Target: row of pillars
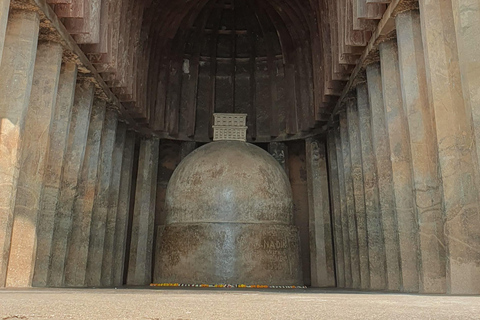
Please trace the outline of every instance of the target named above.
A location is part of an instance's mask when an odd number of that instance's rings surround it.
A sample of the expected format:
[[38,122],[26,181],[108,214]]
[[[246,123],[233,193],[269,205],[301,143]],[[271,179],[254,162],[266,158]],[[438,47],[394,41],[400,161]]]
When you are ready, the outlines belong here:
[[430,293],[480,294],[480,286],[480,64],[477,51],[480,46],[480,2],[475,0],[419,0],[419,9],[401,13],[396,16],[396,39],[380,43],[380,61],[366,66],[366,81],[357,85],[355,90],[345,101],[337,123],[328,133],[328,152],[331,199],[333,214],[337,283],[339,287],[356,289]]
[[[154,139],[141,139],[138,157],[138,166],[134,166],[136,139],[134,132],[127,130],[126,124],[120,122],[115,111],[95,96],[95,88],[91,82],[77,79],[77,66],[73,63],[62,63],[63,49],[59,43],[39,41],[39,16],[36,12],[22,11],[8,12],[8,1],[0,0],[0,242],[0,286],[16,287],[43,286],[59,287],[115,286],[124,284],[124,272],[128,274],[128,283],[134,285],[150,284],[157,166],[159,141]],[[133,185],[135,200],[132,221],[129,225],[130,200]],[[131,238],[126,235],[131,224]],[[137,180],[131,181],[135,171]],[[128,270],[123,269],[128,260]]]

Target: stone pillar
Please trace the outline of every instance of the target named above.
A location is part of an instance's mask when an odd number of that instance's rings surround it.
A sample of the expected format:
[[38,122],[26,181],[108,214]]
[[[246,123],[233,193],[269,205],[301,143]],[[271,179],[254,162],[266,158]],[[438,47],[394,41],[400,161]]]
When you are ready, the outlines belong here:
[[330,202],[332,207],[333,227],[336,268],[336,276],[337,286],[341,288],[345,288],[345,271],[344,250],[342,228],[341,212],[340,191],[338,175],[338,168],[337,155],[335,143],[335,135],[333,129],[328,135],[327,151],[329,167],[330,198]]
[[[477,0],[452,0],[455,27],[457,38],[457,43],[464,101],[466,106],[467,116],[471,116],[473,120],[474,135],[476,143],[476,180],[477,192],[480,187],[480,77],[480,62],[478,49],[480,45],[480,2]],[[448,232],[452,234],[452,239],[457,234],[462,234],[463,239],[456,244],[457,248],[453,251],[458,251],[460,242],[465,240],[465,245],[476,250],[476,256],[470,256],[469,269],[473,272],[471,277],[476,279],[475,283],[469,288],[476,288],[468,293],[479,293],[480,287],[479,275],[480,269],[479,263],[480,259],[480,237],[470,230],[480,230],[480,218],[477,210],[476,220],[474,225],[469,225],[466,218],[459,229],[456,225],[456,232],[449,227]],[[450,286],[455,290],[462,287],[460,285]],[[458,269],[457,269],[455,278],[461,276]],[[455,260],[461,260],[457,254]],[[464,232],[469,229],[468,233]],[[454,265],[458,265],[456,261]],[[466,281],[462,279],[461,282]]]
[[126,252],[128,222],[130,209],[130,205],[132,186],[133,167],[135,148],[135,133],[132,131],[127,131],[125,141],[125,145],[123,150],[121,176],[120,179],[120,189],[115,228],[114,255],[113,258],[113,285],[119,286],[123,284]]
[[[478,30],[480,30],[480,2],[477,0],[452,0],[452,6],[457,42],[459,61],[464,99],[467,110],[467,114],[471,113],[473,121],[476,145],[477,167],[480,163],[480,70],[480,62],[478,49],[480,45],[480,36]],[[477,173],[477,186],[479,183],[480,177]]]
[[49,138],[42,192],[40,196],[39,212],[37,226],[37,250],[35,267],[33,281],[33,286],[38,287],[43,287],[47,286],[48,277],[55,220],[55,213],[59,197],[61,182],[61,175],[64,162],[63,162],[66,149],[71,118],[77,73],[77,68],[75,63],[67,63],[62,66],[59,79],[56,101]]
[[114,258],[115,236],[117,217],[117,213],[119,209],[119,199],[122,170],[123,156],[125,146],[126,132],[127,128],[125,123],[118,123],[115,140],[112,158],[112,173],[108,197],[108,210],[106,222],[104,247],[101,276],[101,283],[103,287],[108,287],[113,285],[113,264]]
[[288,148],[286,144],[281,142],[270,142],[268,146],[268,150],[271,155],[276,159],[285,170],[287,174],[287,176],[289,176],[287,160],[288,158]]
[[351,258],[350,251],[349,226],[348,218],[347,205],[345,191],[345,180],[343,155],[342,150],[342,146],[340,124],[338,124],[334,131],[335,139],[335,144],[337,157],[338,173],[340,201],[341,223],[342,227],[343,247],[344,259],[344,270],[345,288],[352,288],[352,283]]
[[[453,294],[480,294],[480,239],[479,198],[475,164],[476,160],[473,126],[471,115],[467,112],[462,87],[453,13],[451,0],[419,0],[427,79],[427,85],[429,101],[435,114],[436,130],[443,191],[445,218],[445,239],[447,243],[447,292]],[[469,9],[463,12],[468,15]]]
[[299,141],[288,145],[288,157],[286,160],[293,199],[293,213],[295,226],[298,228],[300,235],[300,245],[303,281],[306,286],[311,286],[311,264],[310,253],[309,220],[308,184],[307,177],[305,142],[303,139]]
[[347,116],[345,111],[340,114],[340,129],[341,137],[344,173],[345,189],[346,213],[348,220],[348,227],[350,247],[352,284],[350,288],[359,289],[361,284],[360,273],[360,262],[358,240],[355,215],[355,202],[354,195],[352,174],[351,155],[348,130]]
[[39,19],[37,13],[19,11],[10,14],[5,36],[4,51],[0,71],[0,193],[0,287],[5,285],[7,271],[8,259],[10,252],[10,243],[19,170],[22,143],[25,119],[29,103],[37,46],[39,26]]
[[330,204],[329,195],[326,151],[325,144],[314,138],[306,139],[306,159],[308,190],[309,218],[310,251],[311,269],[311,286],[316,287],[335,287],[335,277],[334,256],[332,238],[332,224],[330,214]]
[[378,185],[376,160],[373,148],[371,122],[368,91],[366,83],[361,83],[356,87],[357,95],[357,101],[361,144],[362,164],[364,188],[368,243],[369,266],[370,276],[370,290],[387,290],[385,246],[385,241],[383,232],[382,213],[380,206],[379,189]]
[[370,286],[369,263],[367,229],[365,202],[364,186],[362,164],[361,144],[358,113],[356,99],[352,98],[347,101],[347,122],[350,148],[351,168],[351,174],[353,183],[354,203],[356,222],[356,226],[358,238],[358,248],[360,267],[360,289],[368,289]]
[[86,285],[96,287],[101,286],[102,266],[104,251],[106,229],[109,201],[112,172],[112,162],[113,152],[115,145],[115,141],[118,118],[115,110],[107,110],[105,116],[102,133],[97,178],[95,190],[95,195],[90,226],[90,232],[87,263],[86,280]]
[[155,216],[155,248],[154,253],[155,257],[154,266],[154,279],[160,279],[161,272],[160,268],[161,264],[161,258],[155,254],[160,251],[161,240],[166,224],[166,218],[165,203],[167,187],[173,173],[181,161],[194,149],[192,144],[196,144],[191,142],[183,142],[179,144],[177,141],[167,140],[162,140],[160,144],[159,155],[159,165],[157,182]]
[[98,170],[100,159],[100,151],[102,132],[106,114],[105,102],[96,100],[93,104],[88,133],[88,137],[85,151],[85,155],[72,213],[72,224],[70,236],[68,240],[68,247],[67,256],[65,264],[65,286],[72,287],[82,287],[87,285],[86,278],[92,216],[98,176]]
[[441,183],[438,176],[438,158],[436,134],[434,127],[434,114],[428,101],[425,65],[419,12],[415,10],[401,13],[396,17],[397,35],[399,47],[399,62],[403,103],[409,127],[410,141],[414,178],[415,201],[418,217],[420,259],[420,293],[446,293],[446,269],[445,244],[443,230],[442,196]]
[[[48,143],[56,99],[63,52],[60,43],[40,43],[37,50],[30,101],[25,122],[25,130],[23,138],[20,167],[15,204],[10,254],[7,276],[6,286],[13,287],[31,287],[32,283],[36,257],[37,243],[37,224],[39,209],[39,202],[43,187]],[[48,254],[43,251],[39,254]]]
[[135,195],[135,200],[131,242],[127,285],[146,285],[150,284],[152,276],[152,261],[153,247],[154,225],[155,201],[157,182],[158,163],[159,153],[159,142],[156,138],[141,140],[139,159],[137,185]]
[[[48,276],[48,286],[59,287],[64,286],[64,274],[68,245],[68,241],[72,226],[72,212],[80,175],[84,159],[94,92],[94,88],[92,84],[88,82],[83,82],[76,85],[70,125],[62,169],[60,187],[55,214],[55,219],[52,243],[50,266]],[[59,90],[63,91],[60,86]]]
[[5,40],[7,25],[9,12],[10,0],[0,0],[0,64],[2,60],[2,56]]
[[379,195],[385,244],[387,275],[387,289],[391,291],[396,291],[400,290],[402,285],[400,263],[400,256],[397,226],[397,219],[395,205],[395,198],[393,188],[393,180],[392,165],[390,157],[390,146],[386,126],[382,87],[382,78],[379,64],[375,63],[367,66],[367,79],[370,107],[370,112],[372,135],[372,143],[376,161]]
[[382,86],[385,109],[385,116],[390,144],[395,200],[400,248],[402,279],[402,290],[406,292],[419,292],[418,235],[418,228],[416,208],[414,201],[413,180],[411,153],[409,139],[409,133],[406,115],[403,108],[398,57],[398,49],[395,39],[380,44],[380,52],[382,79]]

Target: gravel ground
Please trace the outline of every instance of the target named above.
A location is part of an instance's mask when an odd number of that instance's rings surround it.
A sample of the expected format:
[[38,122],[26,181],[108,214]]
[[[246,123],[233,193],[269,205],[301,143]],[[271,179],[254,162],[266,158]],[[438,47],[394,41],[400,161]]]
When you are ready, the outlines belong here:
[[480,319],[480,297],[454,296],[433,296],[363,293],[342,291],[306,290],[211,289],[30,289],[2,289],[0,293],[0,320],[15,319],[147,319],[151,320],[162,319],[184,320],[191,319],[409,319]]

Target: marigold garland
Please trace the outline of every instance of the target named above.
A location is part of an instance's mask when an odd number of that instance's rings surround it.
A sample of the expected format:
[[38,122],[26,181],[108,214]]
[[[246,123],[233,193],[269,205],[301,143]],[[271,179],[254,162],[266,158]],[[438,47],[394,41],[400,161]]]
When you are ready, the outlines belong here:
[[306,286],[280,286],[258,285],[250,285],[240,284],[236,285],[226,284],[217,284],[213,285],[205,284],[191,284],[169,283],[165,283],[155,284],[153,283],[149,286],[156,287],[188,287],[211,288],[245,288],[268,289],[306,289]]

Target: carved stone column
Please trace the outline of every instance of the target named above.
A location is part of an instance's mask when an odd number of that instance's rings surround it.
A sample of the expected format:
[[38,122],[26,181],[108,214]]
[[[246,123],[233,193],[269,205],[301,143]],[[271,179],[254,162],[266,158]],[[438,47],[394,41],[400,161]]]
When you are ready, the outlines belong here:
[[56,209],[54,230],[52,240],[51,258],[48,279],[48,286],[59,287],[64,286],[64,275],[68,245],[68,240],[72,229],[73,207],[84,160],[94,92],[93,84],[86,82],[79,82],[75,88],[75,94],[69,131],[63,166],[58,202]]
[[342,218],[339,181],[338,176],[338,169],[337,153],[335,143],[335,134],[333,130],[331,130],[328,135],[327,151],[329,167],[330,201],[332,208],[334,239],[334,243],[336,263],[336,274],[337,286],[341,288],[345,288],[345,270],[344,249],[342,229]]
[[154,220],[156,196],[159,150],[159,140],[151,138],[142,140],[140,147],[139,162],[137,184],[135,195],[135,204],[134,208],[130,254],[127,282],[128,285],[146,285],[150,284],[152,277],[152,267],[154,228]]
[[118,120],[116,111],[112,110],[106,110],[101,139],[97,181],[95,189],[95,196],[92,213],[90,231],[86,277],[86,282],[88,286],[101,286],[102,266],[104,252],[106,228],[109,206],[109,199],[113,164],[112,160],[115,143],[116,133]]
[[65,265],[65,285],[69,287],[83,287],[87,285],[86,279],[88,254],[90,239],[90,234],[95,194],[98,176],[98,170],[100,158],[100,149],[102,133],[105,119],[105,102],[96,100],[93,105],[90,121],[83,165],[72,213],[72,224],[70,236],[68,240],[68,250]]
[[37,234],[37,251],[34,276],[33,281],[33,286],[40,287],[45,287],[48,283],[48,277],[52,252],[56,210],[59,202],[60,190],[62,182],[62,168],[69,166],[64,161],[68,140],[71,121],[77,75],[77,66],[73,63],[67,63],[62,66],[60,74],[55,107],[51,131],[49,138],[49,146],[47,150],[47,159],[44,177],[44,185],[40,200]]
[[135,147],[135,133],[132,131],[127,131],[124,148],[120,181],[120,189],[116,222],[115,227],[114,253],[113,262],[113,284],[118,286],[123,284],[127,241],[127,232],[130,207],[132,183],[133,170]]
[[0,63],[2,60],[2,56],[5,40],[7,26],[9,11],[10,0],[0,0]]
[[385,244],[387,275],[387,284],[388,290],[397,291],[401,289],[401,285],[400,252],[398,239],[397,222],[393,184],[393,180],[392,165],[390,157],[390,145],[386,128],[384,103],[383,99],[382,80],[380,66],[377,62],[366,67],[369,97],[371,125],[372,129],[372,143],[375,156],[378,182],[379,194]]
[[328,183],[327,160],[326,149],[324,143],[314,138],[306,139],[306,160],[308,187],[309,219],[310,250],[311,272],[311,285],[314,287],[335,287],[334,256],[332,238],[332,223],[330,215],[330,204]]
[[[180,145],[178,142],[169,140],[163,140],[160,142],[159,155],[159,167],[158,172],[156,204],[155,209],[155,253],[160,252],[160,247],[162,236],[166,225],[167,213],[165,209],[166,194],[168,185],[173,173],[180,162],[190,154],[196,147],[196,142],[182,142]],[[155,255],[154,279],[158,279],[161,270],[159,269],[161,257]]]
[[418,222],[420,258],[420,292],[427,293],[446,293],[446,287],[446,257],[443,227],[442,198],[441,184],[438,173],[438,160],[437,143],[434,120],[434,114],[428,101],[427,86],[424,54],[422,40],[419,12],[415,10],[401,13],[396,17],[397,33],[399,48],[399,62],[403,103],[407,118],[410,136],[409,135],[413,168],[415,203],[418,215]]
[[385,241],[383,232],[382,213],[380,206],[380,201],[376,159],[372,142],[372,131],[368,90],[366,82],[357,86],[357,102],[359,118],[359,124],[361,143],[362,164],[364,188],[365,204],[368,239],[369,266],[370,280],[370,289],[375,290],[387,290]]
[[350,250],[352,283],[350,288],[359,289],[361,284],[360,273],[360,262],[358,240],[355,215],[355,204],[352,175],[351,154],[350,143],[348,131],[347,115],[345,111],[340,114],[340,131],[342,148],[345,188],[346,214],[348,218],[348,226]]
[[6,279],[14,210],[18,179],[25,119],[28,108],[32,83],[37,48],[39,25],[39,19],[37,14],[33,12],[18,11],[10,14],[5,37],[3,57],[0,66],[0,134],[2,138],[0,144],[0,287],[4,286]]
[[[44,183],[44,176],[47,159],[47,150],[54,109],[55,105],[63,52],[61,45],[57,43],[40,43],[37,50],[30,101],[25,122],[25,129],[22,146],[22,152],[15,204],[10,256],[7,277],[7,286],[16,287],[31,287],[32,283],[37,250],[37,228],[40,200]],[[41,247],[39,254],[48,256],[49,252],[43,252]]]
[[115,254],[114,250],[115,246],[115,240],[116,226],[118,217],[117,214],[119,211],[119,197],[120,193],[123,159],[127,129],[127,125],[124,123],[118,123],[112,157],[112,171],[110,185],[108,192],[108,208],[105,229],[104,247],[101,272],[101,283],[105,288],[113,285],[114,258]]
[[337,125],[334,131],[335,139],[335,144],[337,156],[338,172],[340,203],[341,220],[342,228],[343,245],[344,261],[344,268],[345,288],[351,288],[352,286],[351,256],[350,254],[349,225],[347,207],[346,197],[345,192],[345,182],[344,165],[342,149],[341,133],[340,124]]
[[419,292],[418,236],[417,209],[414,202],[413,179],[412,165],[408,126],[402,98],[398,57],[398,48],[395,40],[390,40],[380,44],[382,84],[387,130],[390,144],[395,202],[397,217],[397,231],[399,236],[402,278],[402,290],[408,292]]
[[420,14],[427,75],[427,82],[429,102],[435,114],[436,129],[445,209],[445,233],[447,244],[447,293],[456,294],[480,294],[480,238],[477,233],[480,228],[479,188],[476,177],[478,173],[476,169],[475,139],[471,114],[467,112],[461,80],[463,76],[460,71],[457,40],[451,0],[420,0]]
[[362,160],[361,144],[358,113],[356,98],[350,98],[347,102],[347,118],[349,137],[351,165],[351,173],[353,185],[354,202],[356,226],[358,238],[358,250],[360,266],[360,288],[367,289],[370,287],[369,262],[367,228],[365,201],[364,183],[363,179]]

